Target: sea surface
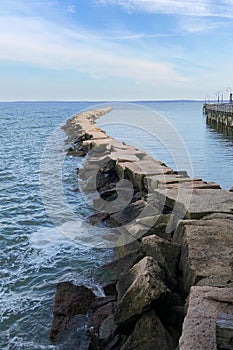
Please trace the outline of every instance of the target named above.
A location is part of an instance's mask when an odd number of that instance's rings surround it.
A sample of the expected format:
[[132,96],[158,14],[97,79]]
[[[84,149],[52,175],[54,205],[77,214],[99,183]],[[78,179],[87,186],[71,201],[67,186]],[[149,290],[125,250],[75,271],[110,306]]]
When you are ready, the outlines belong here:
[[[85,317],[78,318],[76,327],[69,335],[69,339],[53,344],[49,340],[49,329],[52,319],[53,299],[57,282],[70,280],[77,284],[84,284],[92,288],[100,296],[102,292],[101,288],[93,282],[93,272],[97,267],[111,259],[112,253],[110,249],[97,249],[83,240],[73,239],[62,234],[58,225],[54,225],[47,212],[41,196],[41,165],[47,143],[58,129],[58,134],[50,150],[55,159],[59,154],[63,154],[65,159],[62,168],[62,181],[64,193],[68,204],[80,221],[92,213],[92,209],[77,190],[76,168],[80,166],[83,159],[64,156],[68,146],[65,142],[66,137],[60,128],[68,118],[85,109],[99,107],[97,103],[85,102],[16,102],[14,103],[0,103],[0,120],[1,126],[0,145],[1,161],[0,172],[1,186],[0,279],[0,349],[14,350],[65,349],[86,349],[85,334]],[[113,106],[113,112],[100,118],[98,122],[111,136],[144,149],[153,156],[177,170],[188,170],[189,174],[202,178],[207,181],[215,181],[227,190],[233,185],[233,138],[217,131],[206,125],[201,102],[178,102],[169,102],[106,103]],[[83,235],[92,235],[94,232],[82,232]],[[69,219],[60,225],[69,225]],[[76,230],[81,230],[81,224]],[[56,189],[53,195],[56,197]]]

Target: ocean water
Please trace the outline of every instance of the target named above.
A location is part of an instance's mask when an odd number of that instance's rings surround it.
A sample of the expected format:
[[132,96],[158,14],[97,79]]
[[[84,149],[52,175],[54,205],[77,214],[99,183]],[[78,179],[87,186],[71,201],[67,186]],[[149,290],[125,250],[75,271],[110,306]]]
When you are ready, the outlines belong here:
[[[93,283],[92,275],[96,267],[111,259],[111,250],[94,248],[86,242],[83,236],[94,235],[88,228],[82,229],[82,220],[92,213],[92,209],[77,190],[76,168],[80,166],[81,158],[67,157],[62,165],[62,182],[65,199],[77,217],[76,226],[72,226],[72,221],[64,220],[56,226],[48,215],[41,194],[41,171],[45,148],[54,131],[58,130],[55,141],[50,144],[50,153],[55,157],[66,154],[65,134],[59,130],[67,119],[83,109],[96,108],[96,103],[78,102],[17,102],[15,103],[0,103],[1,138],[0,143],[1,164],[0,169],[1,188],[0,275],[0,348],[13,350],[24,349],[28,350],[39,349],[85,349],[85,317],[80,317],[76,329],[68,336],[70,340],[54,344],[49,341],[49,329],[52,319],[52,309],[56,283],[67,280],[92,287],[97,294],[101,295],[101,289]],[[112,136],[145,149],[152,155],[179,170],[187,169],[194,175],[209,181],[215,181],[228,190],[233,184],[232,172],[233,168],[233,139],[207,126],[202,111],[202,104],[198,102],[143,102],[139,104],[113,103],[113,112],[101,118],[98,123]],[[64,225],[73,233],[77,231],[82,233],[76,238],[62,234]],[[98,237],[94,238],[98,247]],[[56,197],[56,189],[52,195]]]

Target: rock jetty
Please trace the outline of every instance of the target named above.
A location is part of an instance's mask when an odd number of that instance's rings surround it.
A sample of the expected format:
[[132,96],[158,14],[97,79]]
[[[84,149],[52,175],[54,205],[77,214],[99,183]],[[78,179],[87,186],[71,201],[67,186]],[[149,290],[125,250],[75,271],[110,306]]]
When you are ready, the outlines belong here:
[[[75,286],[68,281],[57,285],[54,308],[54,316],[51,331],[51,340],[56,341],[69,326],[75,316],[81,313],[90,313],[87,329],[89,340],[89,350],[176,350],[210,350],[223,349],[216,339],[216,321],[218,314],[233,314],[233,192],[222,190],[217,183],[208,183],[199,178],[191,178],[183,171],[177,173],[160,161],[149,157],[145,152],[110,137],[102,130],[95,125],[95,120],[102,115],[111,111],[111,107],[97,110],[81,113],[68,120],[64,128],[67,134],[69,145],[68,154],[85,157],[83,164],[78,173],[82,191],[91,195],[95,212],[88,220],[89,224],[99,227],[113,227],[116,236],[113,261],[99,268],[95,275],[96,281],[102,284],[106,297],[99,298],[85,286]],[[233,349],[233,335],[229,342],[229,349]]]

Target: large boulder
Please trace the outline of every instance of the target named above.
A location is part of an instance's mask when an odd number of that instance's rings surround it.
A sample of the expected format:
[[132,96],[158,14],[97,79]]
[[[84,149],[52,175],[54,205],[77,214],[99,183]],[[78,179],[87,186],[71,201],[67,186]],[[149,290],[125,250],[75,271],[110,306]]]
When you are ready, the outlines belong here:
[[95,307],[96,303],[96,297],[94,293],[89,289],[83,285],[79,286],[74,285],[70,282],[59,282],[57,286],[55,297],[53,313],[53,320],[51,329],[50,334],[50,340],[56,340],[61,336],[64,331],[69,325],[75,315],[81,314],[85,314],[89,310]]
[[152,310],[142,315],[142,316],[138,321],[133,332],[129,337],[125,343],[119,350],[133,350],[131,349],[138,350],[174,350],[176,345],[174,340],[165,328],[153,310]]
[[163,174],[168,174],[173,172],[174,171],[163,164],[163,163],[152,158],[147,157],[149,158],[148,159],[144,159],[136,162],[119,162],[117,165],[117,169],[116,169],[119,176],[120,177],[128,178],[132,183],[135,187],[141,190],[147,189],[147,185],[145,179],[147,176]]
[[233,209],[233,193],[219,189],[199,189],[187,188],[176,188],[156,189],[154,192],[154,196],[161,201],[166,203],[167,206],[173,209],[178,213],[184,217],[188,219],[199,219],[206,215],[216,212],[217,213],[232,213]]
[[216,339],[216,318],[219,313],[233,314],[233,288],[219,288],[206,286],[204,287],[196,286],[191,288],[188,304],[188,311],[183,324],[183,331],[179,343],[179,349],[182,350],[192,349],[211,350],[217,350]]
[[175,232],[173,239],[173,242],[178,243],[182,245],[181,252],[180,266],[179,266],[183,273],[184,291],[189,294],[190,287],[198,283],[204,285],[226,286],[231,287],[233,280],[233,262],[232,258],[233,252],[233,229],[232,220],[224,219],[214,219],[210,220],[194,220],[182,221]]
[[139,317],[144,312],[149,309],[152,303],[168,292],[168,289],[164,283],[164,274],[155,260],[151,257],[145,257],[132,267],[125,275],[121,277],[117,283],[118,303],[115,314],[115,322],[120,325],[124,325]]
[[177,285],[178,278],[177,277],[178,266],[180,253],[180,244],[170,242],[155,235],[150,235],[142,239],[142,252],[147,256],[152,256],[159,264],[163,268],[165,272],[165,278],[166,284],[172,289],[176,289]]

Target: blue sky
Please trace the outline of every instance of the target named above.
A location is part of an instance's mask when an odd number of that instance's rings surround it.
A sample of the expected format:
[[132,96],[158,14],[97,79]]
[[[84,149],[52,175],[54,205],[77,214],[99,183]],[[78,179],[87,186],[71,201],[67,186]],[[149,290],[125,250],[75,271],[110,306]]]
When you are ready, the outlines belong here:
[[86,0],[0,0],[0,100],[126,100],[149,99],[157,100],[176,99],[196,99],[215,98],[218,91],[226,97],[233,85],[233,0]]

